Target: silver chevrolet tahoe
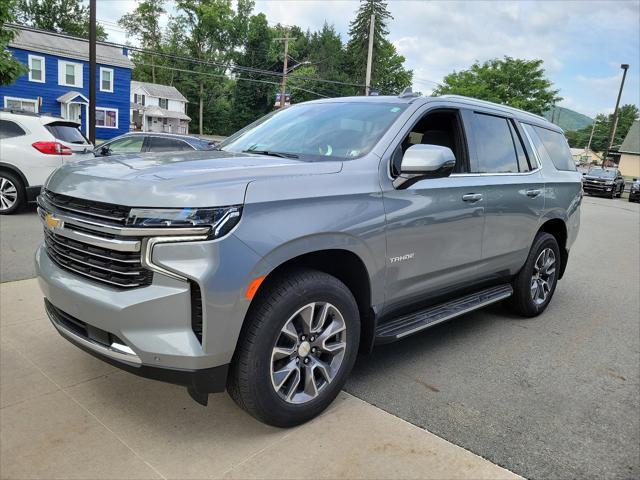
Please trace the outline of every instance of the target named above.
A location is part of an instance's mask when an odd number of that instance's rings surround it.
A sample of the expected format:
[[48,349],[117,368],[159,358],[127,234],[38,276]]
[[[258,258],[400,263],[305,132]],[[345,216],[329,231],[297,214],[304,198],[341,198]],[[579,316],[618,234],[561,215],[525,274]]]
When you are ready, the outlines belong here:
[[326,408],[342,388],[359,352],[367,352],[376,344],[391,342],[492,303],[506,300],[517,313],[530,318],[545,311],[566,268],[570,248],[578,233],[582,193],[581,182],[562,131],[539,116],[495,104],[454,96],[424,98],[409,93],[396,97],[337,98],[303,103],[269,114],[228,138],[215,151],[137,155],[110,160],[98,159],[63,166],[49,178],[37,202],[46,237],[35,258],[49,319],[63,337],[96,357],[135,374],[186,386],[193,399],[206,405],[209,393],[227,390],[241,407],[266,424],[289,427],[309,420]]

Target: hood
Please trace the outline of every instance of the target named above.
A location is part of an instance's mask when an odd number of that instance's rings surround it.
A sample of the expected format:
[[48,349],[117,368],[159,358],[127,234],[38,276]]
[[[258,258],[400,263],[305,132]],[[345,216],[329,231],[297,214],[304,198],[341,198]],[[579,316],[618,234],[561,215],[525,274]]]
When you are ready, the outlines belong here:
[[85,199],[128,206],[149,207],[206,207],[243,204],[247,183],[261,178],[329,174],[340,172],[342,161],[311,162],[253,154],[232,153],[221,151],[199,151],[185,153],[146,154],[125,156],[101,157],[64,166],[55,171],[45,184],[45,188],[57,193]]

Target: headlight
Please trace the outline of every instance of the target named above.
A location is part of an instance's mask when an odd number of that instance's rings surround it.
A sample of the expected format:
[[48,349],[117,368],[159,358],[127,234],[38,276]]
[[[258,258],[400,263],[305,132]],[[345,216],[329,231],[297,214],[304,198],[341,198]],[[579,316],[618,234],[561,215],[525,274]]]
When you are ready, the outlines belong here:
[[209,238],[218,238],[225,235],[238,223],[242,210],[240,206],[229,206],[231,207],[203,208],[163,209],[143,208],[131,208],[126,226],[142,228],[146,227],[161,228],[166,227],[177,228],[200,227],[210,227]]
[[606,181],[605,184],[608,185],[613,185],[614,183],[614,181]]

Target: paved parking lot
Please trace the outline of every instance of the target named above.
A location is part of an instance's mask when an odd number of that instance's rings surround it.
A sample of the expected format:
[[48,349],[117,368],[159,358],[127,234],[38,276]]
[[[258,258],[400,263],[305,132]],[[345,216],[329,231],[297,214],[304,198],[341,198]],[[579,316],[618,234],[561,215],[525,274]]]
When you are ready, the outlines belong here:
[[[345,393],[324,417],[290,432],[265,428],[239,412],[226,395],[215,395],[206,410],[191,402],[181,388],[140,379],[117,371],[76,350],[54,334],[43,315],[34,281],[4,283],[0,291],[1,335],[1,477],[218,477],[393,477],[448,478],[510,475],[469,453],[399,420],[403,419],[527,478],[638,478],[640,466],[640,205],[625,201],[585,197],[581,233],[571,255],[569,267],[546,314],[536,319],[519,320],[499,306],[472,314],[397,343],[376,349],[371,356],[360,358],[346,389]],[[32,254],[41,234],[34,211],[0,219],[0,273],[3,281],[32,276]],[[289,455],[303,445],[332,452],[336,460],[321,466],[316,455],[305,464],[306,455]],[[286,454],[286,462],[273,461]]]

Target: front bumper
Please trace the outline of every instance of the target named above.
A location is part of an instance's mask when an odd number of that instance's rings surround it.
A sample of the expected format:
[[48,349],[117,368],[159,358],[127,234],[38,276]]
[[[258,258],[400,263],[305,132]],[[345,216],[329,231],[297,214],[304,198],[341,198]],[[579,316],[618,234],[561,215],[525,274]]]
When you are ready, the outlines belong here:
[[583,189],[585,193],[593,194],[598,195],[611,195],[612,191],[617,187],[615,185],[595,184],[583,183]]
[[102,335],[106,332],[96,332],[90,333],[88,329],[80,329],[77,325],[85,324],[62,312],[45,299],[45,310],[53,325],[63,337],[79,348],[99,359],[121,369],[142,377],[153,379],[187,387],[189,391],[204,394],[221,392],[225,390],[228,370],[228,364],[210,368],[193,370],[156,367],[141,364],[136,354],[123,344],[111,343],[109,335]]

